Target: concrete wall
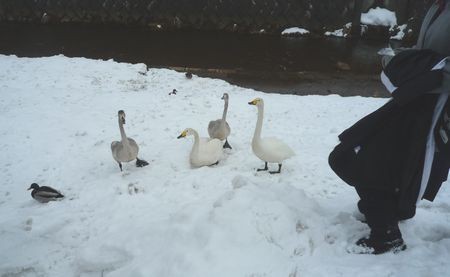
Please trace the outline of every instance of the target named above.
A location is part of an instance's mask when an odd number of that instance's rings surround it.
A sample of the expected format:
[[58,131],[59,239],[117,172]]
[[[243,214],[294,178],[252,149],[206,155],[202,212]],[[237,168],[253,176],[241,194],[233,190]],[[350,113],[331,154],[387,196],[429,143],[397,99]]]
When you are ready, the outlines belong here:
[[[256,33],[263,29],[269,33],[276,33],[287,27],[300,26],[320,34],[325,30],[333,30],[341,28],[344,23],[351,22],[355,0],[0,0],[0,21],[56,22],[110,23],[147,26],[157,29],[172,29],[187,28],[207,30],[220,30]],[[422,17],[431,0],[414,1],[410,0],[363,0],[363,12],[375,4],[380,4],[397,11],[401,23],[412,17],[420,23]]]

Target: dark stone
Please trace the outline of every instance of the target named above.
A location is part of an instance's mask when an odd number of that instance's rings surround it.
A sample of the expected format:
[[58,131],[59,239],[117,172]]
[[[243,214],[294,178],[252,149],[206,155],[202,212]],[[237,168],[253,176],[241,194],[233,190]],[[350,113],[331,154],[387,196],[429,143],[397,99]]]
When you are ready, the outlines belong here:
[[[354,18],[355,0],[210,0],[63,0],[0,0],[0,21],[61,22],[109,23],[135,25],[152,26],[163,25],[163,29],[179,29],[183,28],[194,29],[220,30],[246,32],[257,32],[262,29],[267,33],[278,32],[288,27],[301,27],[309,30],[315,35],[322,34],[324,30],[334,30],[339,29]],[[388,8],[394,7],[400,23],[407,22],[416,34],[423,17],[433,0],[414,1],[410,0],[372,1],[364,0],[364,7],[382,6],[385,2]]]

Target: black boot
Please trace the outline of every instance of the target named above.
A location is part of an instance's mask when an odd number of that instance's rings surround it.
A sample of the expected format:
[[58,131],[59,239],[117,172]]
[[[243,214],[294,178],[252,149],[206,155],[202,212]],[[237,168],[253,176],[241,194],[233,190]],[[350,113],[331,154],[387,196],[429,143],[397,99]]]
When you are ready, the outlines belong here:
[[369,237],[365,237],[360,239],[355,244],[362,247],[365,249],[359,253],[362,254],[381,254],[389,252],[397,253],[406,249],[401,233],[397,225],[380,230],[372,230]]
[[361,214],[365,215],[367,211],[367,208],[365,206],[363,201],[361,200],[359,200],[357,204],[357,207],[360,213],[363,213]]
[[361,214],[362,215],[355,218],[362,223],[367,224],[366,214],[366,210],[364,206],[364,204],[362,200],[359,200],[357,204],[358,209]]

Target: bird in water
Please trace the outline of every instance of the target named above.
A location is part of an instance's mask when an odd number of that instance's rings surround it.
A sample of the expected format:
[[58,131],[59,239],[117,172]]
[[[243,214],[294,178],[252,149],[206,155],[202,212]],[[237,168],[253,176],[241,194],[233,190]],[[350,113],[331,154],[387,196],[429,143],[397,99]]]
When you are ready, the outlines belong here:
[[64,198],[64,195],[63,195],[58,191],[53,188],[46,186],[40,186],[36,183],[32,183],[28,189],[28,191],[32,189],[31,196],[36,200],[41,203],[46,203],[50,201],[53,201],[58,200]]

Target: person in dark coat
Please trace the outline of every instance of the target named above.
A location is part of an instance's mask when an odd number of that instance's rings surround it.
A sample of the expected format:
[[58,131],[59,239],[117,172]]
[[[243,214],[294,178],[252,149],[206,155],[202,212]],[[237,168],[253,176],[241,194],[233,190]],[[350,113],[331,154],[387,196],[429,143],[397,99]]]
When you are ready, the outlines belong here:
[[[358,209],[365,215],[365,219],[371,230],[369,236],[362,238],[355,243],[363,248],[362,253],[382,254],[389,251],[396,252],[406,249],[398,224],[400,220],[408,219],[414,216],[417,202],[422,199],[433,200],[442,183],[447,179],[449,168],[449,157],[445,157],[436,147],[434,129],[444,109],[450,109],[448,97],[450,93],[450,60],[443,64],[441,81],[435,89],[417,94],[406,103],[396,101],[396,96],[378,110],[362,119],[339,135],[340,143],[329,155],[329,164],[339,177],[355,188],[359,196]],[[450,56],[450,0],[439,0],[432,5],[424,19],[415,49],[428,49],[439,55]],[[388,65],[391,58],[387,57],[383,59],[383,66]],[[405,99],[403,94],[399,99]]]

